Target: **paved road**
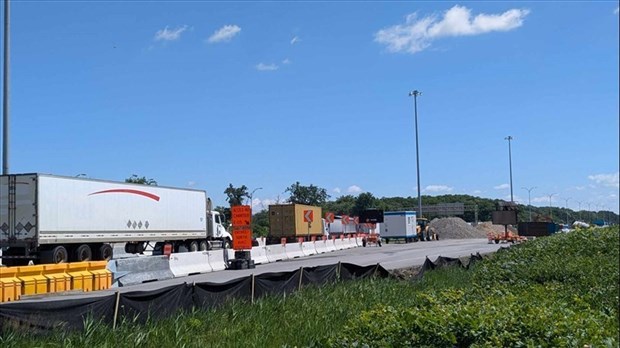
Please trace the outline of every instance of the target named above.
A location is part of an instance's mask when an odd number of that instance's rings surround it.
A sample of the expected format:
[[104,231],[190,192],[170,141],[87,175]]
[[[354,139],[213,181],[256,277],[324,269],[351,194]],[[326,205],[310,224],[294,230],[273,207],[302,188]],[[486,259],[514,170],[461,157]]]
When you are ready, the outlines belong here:
[[262,265],[257,265],[255,269],[247,270],[228,270],[184,277],[149,283],[135,285],[95,292],[45,297],[50,299],[57,298],[72,298],[90,296],[108,295],[116,291],[125,292],[151,290],[186,282],[191,283],[210,282],[219,283],[253,274],[293,271],[302,267],[312,267],[316,266],[334,264],[340,261],[365,266],[380,263],[385,269],[398,269],[422,265],[426,257],[435,260],[438,256],[451,257],[464,257],[478,252],[482,254],[493,252],[507,244],[488,244],[487,239],[447,239],[438,241],[403,244],[383,244],[383,247],[370,246],[365,248],[361,247],[301,258]]

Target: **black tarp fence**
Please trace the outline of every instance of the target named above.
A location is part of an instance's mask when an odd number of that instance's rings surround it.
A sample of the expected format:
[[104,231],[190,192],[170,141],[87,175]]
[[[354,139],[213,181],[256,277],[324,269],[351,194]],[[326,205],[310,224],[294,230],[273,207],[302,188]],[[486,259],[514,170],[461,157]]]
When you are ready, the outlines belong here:
[[[142,322],[169,317],[181,311],[188,311],[194,309],[213,309],[231,300],[240,300],[253,301],[269,295],[287,295],[311,285],[318,286],[334,282],[371,278],[388,278],[392,274],[380,265],[362,266],[341,262],[331,265],[303,268],[288,272],[266,273],[238,278],[224,283],[203,282],[190,284],[186,283],[148,291],[118,292],[114,294],[77,299],[53,300],[44,300],[33,302],[13,302],[0,305],[0,333],[9,329],[24,330],[34,333],[43,333],[58,330],[82,330],[86,320],[93,319],[115,326],[123,321]],[[480,254],[472,255],[464,262],[460,259],[440,257],[434,262],[427,258],[413,279],[421,279],[425,271],[438,268],[455,266],[468,268],[472,263],[482,259]]]

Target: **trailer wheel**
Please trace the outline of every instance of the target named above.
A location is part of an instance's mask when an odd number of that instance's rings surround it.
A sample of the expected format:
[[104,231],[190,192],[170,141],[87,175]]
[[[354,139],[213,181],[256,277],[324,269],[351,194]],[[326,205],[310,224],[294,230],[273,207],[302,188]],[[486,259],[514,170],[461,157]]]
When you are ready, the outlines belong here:
[[199,247],[199,251],[207,251],[209,248],[208,244],[206,240],[204,240],[200,242]]
[[84,261],[90,261],[92,258],[92,251],[90,247],[86,244],[82,244],[77,248],[75,250],[75,260],[79,262]]
[[55,264],[68,262],[68,253],[67,249],[63,246],[57,246],[50,250],[42,252],[41,259],[42,263],[51,263]]
[[189,245],[189,251],[191,252],[195,252],[199,250],[199,246],[197,241],[191,241]]
[[98,260],[105,260],[107,261],[113,258],[113,249],[111,245],[107,244],[103,244],[98,248],[96,256],[97,261]]

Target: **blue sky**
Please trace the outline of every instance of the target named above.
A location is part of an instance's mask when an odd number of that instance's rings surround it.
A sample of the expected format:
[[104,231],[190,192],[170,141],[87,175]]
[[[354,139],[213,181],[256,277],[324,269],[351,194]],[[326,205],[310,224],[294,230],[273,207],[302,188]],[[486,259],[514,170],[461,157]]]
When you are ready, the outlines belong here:
[[223,192],[229,183],[255,190],[254,203],[259,208],[286,197],[285,188],[296,182],[326,188],[333,199],[343,194],[373,193],[376,197],[417,196],[413,100],[407,93],[415,89],[422,91],[418,103],[421,185],[423,194],[467,194],[490,198],[510,198],[507,136],[511,135],[514,200],[527,204],[528,192],[521,187],[532,187],[532,204],[541,206],[554,205],[618,211],[619,171],[619,89],[618,2],[167,2],[13,1],[11,8],[11,138],[10,169],[12,173],[37,172],[72,176],[83,173],[89,177],[121,181],[135,173],[156,179],[160,185],[205,189],[219,206],[226,204]]

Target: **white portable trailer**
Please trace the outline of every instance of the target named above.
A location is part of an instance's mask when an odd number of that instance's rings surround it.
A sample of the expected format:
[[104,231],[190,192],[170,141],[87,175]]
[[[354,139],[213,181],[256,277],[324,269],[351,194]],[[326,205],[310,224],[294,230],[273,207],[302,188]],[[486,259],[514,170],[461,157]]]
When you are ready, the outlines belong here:
[[44,262],[57,262],[111,259],[112,255],[111,243],[126,242],[126,252],[141,253],[148,241],[172,244],[175,251],[184,248],[191,250],[207,249],[209,240],[231,238],[222,225],[219,214],[208,212],[210,204],[205,191],[154,186],[80,178],[37,174],[0,175],[0,248],[5,248],[3,260],[10,258],[40,259]]
[[406,242],[417,241],[416,218],[416,212],[412,211],[393,211],[393,212],[384,212],[384,221],[381,225],[381,236],[388,244],[391,239],[402,239]]

